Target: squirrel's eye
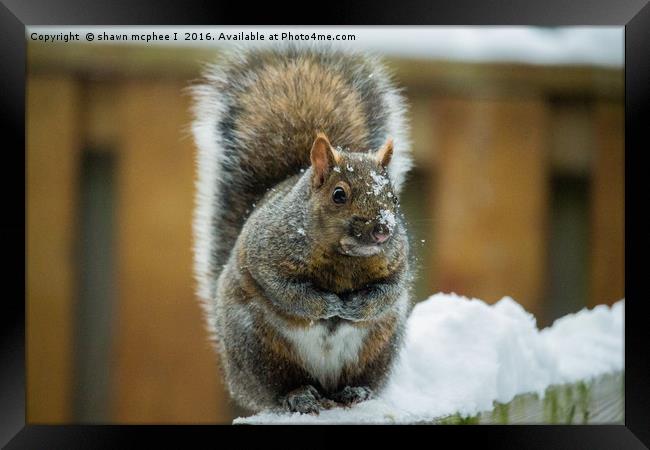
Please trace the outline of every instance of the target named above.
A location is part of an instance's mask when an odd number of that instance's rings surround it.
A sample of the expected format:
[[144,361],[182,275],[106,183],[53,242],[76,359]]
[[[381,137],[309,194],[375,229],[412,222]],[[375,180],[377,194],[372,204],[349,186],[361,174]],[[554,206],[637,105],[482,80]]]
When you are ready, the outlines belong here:
[[339,186],[334,189],[332,193],[332,199],[334,203],[339,204],[344,204],[347,200],[347,195],[345,191],[342,187]]

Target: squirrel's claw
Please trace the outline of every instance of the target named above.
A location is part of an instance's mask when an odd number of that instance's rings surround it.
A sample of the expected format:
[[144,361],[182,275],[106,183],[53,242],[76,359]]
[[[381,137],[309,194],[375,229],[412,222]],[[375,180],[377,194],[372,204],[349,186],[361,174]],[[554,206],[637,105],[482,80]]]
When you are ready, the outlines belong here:
[[283,399],[283,405],[288,412],[298,412],[302,414],[319,414],[321,408],[320,399],[321,397],[317,390],[311,385],[306,385],[291,392]]
[[365,386],[346,386],[344,389],[332,395],[331,398],[335,401],[345,406],[350,406],[357,403],[368,400],[372,397],[372,391],[369,387]]

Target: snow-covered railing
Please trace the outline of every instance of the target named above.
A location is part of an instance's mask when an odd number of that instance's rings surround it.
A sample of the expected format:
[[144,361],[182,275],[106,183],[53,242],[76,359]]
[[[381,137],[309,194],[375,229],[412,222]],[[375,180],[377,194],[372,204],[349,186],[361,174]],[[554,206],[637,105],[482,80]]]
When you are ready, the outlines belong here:
[[602,305],[560,318],[549,328],[538,330],[535,318],[511,298],[505,297],[494,305],[452,294],[437,294],[415,306],[408,323],[405,346],[386,389],[379,397],[348,408],[337,408],[323,411],[317,416],[310,415],[262,413],[249,417],[235,419],[234,424],[331,423],[530,423],[536,422],[571,423],[622,421],[622,400],[624,299],[610,307]]

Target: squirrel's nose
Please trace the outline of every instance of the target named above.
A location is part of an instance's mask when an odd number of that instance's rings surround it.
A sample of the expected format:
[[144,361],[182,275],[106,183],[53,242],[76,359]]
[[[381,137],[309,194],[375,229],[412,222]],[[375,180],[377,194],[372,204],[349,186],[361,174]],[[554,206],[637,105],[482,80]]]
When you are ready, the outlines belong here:
[[384,242],[388,239],[390,234],[390,230],[385,225],[381,224],[376,224],[371,234],[374,241],[380,244]]

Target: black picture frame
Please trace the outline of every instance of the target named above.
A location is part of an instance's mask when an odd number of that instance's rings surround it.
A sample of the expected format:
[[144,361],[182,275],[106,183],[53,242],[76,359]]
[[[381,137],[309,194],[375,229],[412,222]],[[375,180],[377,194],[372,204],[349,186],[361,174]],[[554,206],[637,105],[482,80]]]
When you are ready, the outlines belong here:
[[[648,319],[640,286],[642,265],[636,262],[647,247],[637,238],[648,234],[648,221],[639,212],[648,195],[639,184],[647,177],[641,159],[650,148],[647,118],[650,83],[650,7],[645,0],[551,0],[455,0],[451,2],[396,2],[385,4],[365,2],[343,5],[324,4],[284,6],[273,3],[255,5],[193,1],[86,1],[76,0],[46,1],[4,0],[0,7],[0,27],[2,58],[0,65],[0,91],[4,149],[0,167],[4,168],[1,179],[3,206],[2,232],[5,266],[2,276],[5,295],[1,311],[2,355],[0,373],[0,443],[10,448],[123,448],[154,441],[176,447],[206,440],[212,446],[229,446],[225,433],[238,435],[238,447],[248,448],[242,439],[251,439],[258,433],[283,433],[282,440],[267,441],[284,446],[321,444],[328,446],[386,438],[395,433],[434,433],[424,441],[432,445],[441,438],[455,445],[469,441],[499,448],[587,448],[591,449],[644,448],[650,445],[650,365],[648,361]],[[626,283],[625,370],[625,425],[554,426],[497,426],[373,427],[371,432],[350,427],[302,427],[298,430],[276,427],[180,426],[50,426],[25,424],[25,220],[25,89],[26,51],[25,25],[200,25],[265,23],[269,20],[282,24],[403,25],[604,25],[625,26],[625,195]],[[346,438],[338,440],[339,431],[344,432]]]

